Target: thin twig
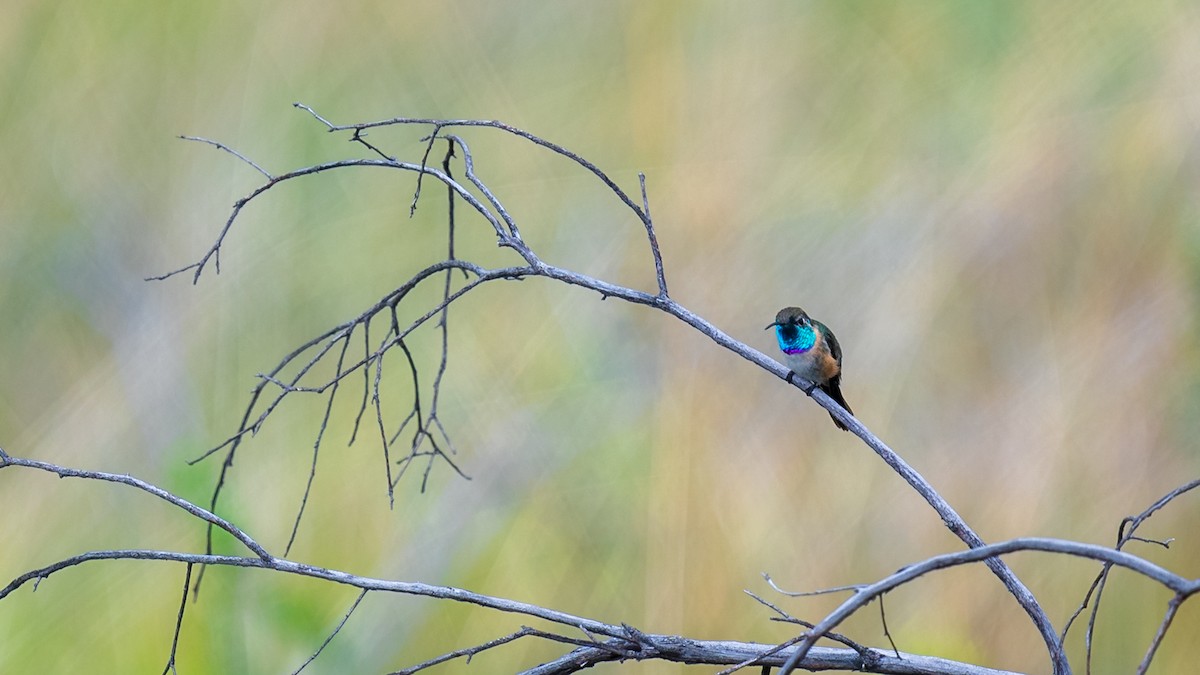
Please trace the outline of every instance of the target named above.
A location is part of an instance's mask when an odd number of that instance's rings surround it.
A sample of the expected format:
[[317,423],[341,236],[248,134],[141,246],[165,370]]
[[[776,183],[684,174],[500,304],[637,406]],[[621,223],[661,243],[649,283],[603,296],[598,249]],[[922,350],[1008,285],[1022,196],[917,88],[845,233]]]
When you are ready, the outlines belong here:
[[313,453],[308,476],[302,498],[293,522],[293,527],[283,554],[285,558],[290,552],[297,535],[302,517],[306,509],[311,490],[315,477],[321,442],[324,436],[329,421],[340,380],[337,376],[341,374],[345,356],[349,346],[352,335],[352,329],[344,335],[342,349],[339,355],[335,370],[335,381],[330,390],[325,409],[313,447]]
[[533,253],[528,247],[523,245],[517,224],[488,186],[476,176],[474,168],[474,160],[468,145],[461,137],[454,135],[445,136],[459,146],[463,152],[464,173],[468,180],[480,191],[506,224],[514,248],[526,258],[528,262],[533,263],[535,259],[529,257]]
[[167,663],[162,675],[166,675],[169,672],[177,672],[176,667],[176,656],[181,629],[186,607],[193,566],[193,563],[189,562],[186,566],[185,579],[181,596],[181,601],[173,634],[172,643]]
[[646,178],[644,173],[638,174],[642,198],[644,216],[643,223],[646,230],[655,268],[660,297],[665,298],[669,296],[662,258],[652,220],[646,185]]
[[[1085,672],[1090,675],[1093,651],[1092,647],[1100,604],[1112,565],[1106,563],[1091,583],[1080,604],[1068,619],[1061,633],[1060,641],[1065,641],[1068,632],[1079,615],[1091,605],[1085,636]],[[1127,543],[1139,539],[1134,535],[1140,525],[1176,498],[1200,486],[1200,479],[1195,479],[1168,492],[1138,515],[1124,517],[1118,527],[1116,549],[1121,551]],[[1167,546],[1165,542],[1152,542]]]
[[[790,615],[780,608],[748,590],[743,590],[747,595],[776,612],[780,616],[771,618],[774,620],[803,626],[810,629],[814,628],[815,624]],[[857,652],[866,661],[869,657],[868,653],[871,648],[861,644],[840,633],[831,631],[824,636],[833,641],[841,643]],[[781,645],[792,645],[800,640],[789,640]],[[802,634],[799,639],[804,639]]]
[[790,674],[815,642],[860,608],[882,594],[934,570],[980,561],[986,561],[997,556],[1018,551],[1041,551],[1061,553],[1107,562],[1129,569],[1158,582],[1177,594],[1187,597],[1200,591],[1200,580],[1189,580],[1136,556],[1105,547],[1063,540],[1040,538],[1021,538],[933,557],[911,565],[881,580],[866,586],[844,602],[811,630],[781,671],[780,675]]
[[449,652],[416,665],[393,672],[388,675],[410,675],[442,663],[466,656],[468,664],[473,656],[486,650],[512,642],[520,638],[536,634],[538,632],[528,627],[522,627],[521,629],[511,634],[477,645]]
[[303,663],[298,668],[293,671],[291,675],[297,675],[316,659],[333,640],[347,622],[369,591],[367,589],[363,589],[349,608],[345,613],[335,628],[313,654]]
[[[375,376],[373,382],[372,402],[374,407],[382,446],[389,508],[394,508],[394,485],[391,470],[390,446],[385,429],[380,392],[380,383],[382,379],[382,370],[383,358],[375,359]],[[402,348],[404,343],[400,342]]]
[[134,477],[128,475],[76,469],[41,461],[11,456],[0,450],[0,470],[10,467],[20,467],[38,470],[55,474],[61,478],[76,478],[109,482],[130,486],[153,495],[199,519],[228,533],[261,559],[268,560],[273,557],[260,545],[240,528],[209,511],[156,486]]
[[259,165],[242,154],[226,145],[217,141],[201,137],[184,135],[177,137],[184,140],[193,141],[211,145],[232,155],[249,165],[259,172],[269,181],[275,180],[275,177]]
[[448,120],[429,118],[412,118],[400,117],[373,122],[348,125],[335,125],[319,115],[310,107],[301,103],[295,103],[295,107],[305,110],[324,125],[329,132],[349,131],[354,132],[378,127],[404,125],[426,125],[440,128],[457,127],[487,127],[494,128],[527,140],[569,159],[590,172],[600,180],[629,208],[641,219],[646,220],[646,215],[615,182],[594,164],[566,148],[520,129],[496,120],[474,120],[466,119]]
[[1180,594],[1177,594],[1169,601],[1167,610],[1145,655],[1136,672],[1136,675],[1145,675],[1149,668],[1154,657],[1166,634],[1180,606],[1186,597]]
[[866,586],[863,584],[855,584],[838,586],[829,588],[810,591],[787,591],[778,586],[770,575],[766,573],[761,573],[764,579],[772,589],[781,594],[790,597],[808,597],[854,591],[856,592],[861,590]]
[[[427,141],[425,150],[422,157],[421,164],[422,169],[427,166],[428,157],[437,138],[441,127],[435,124],[434,130],[425,138],[420,140]],[[418,175],[414,192],[410,207],[410,218],[416,215],[415,214],[423,182],[424,172],[423,169]]]
[[892,637],[887,624],[885,606],[885,597],[881,595],[879,599],[880,618],[883,631],[884,634],[892,648],[893,652],[898,659],[900,657],[900,653],[896,644]]
[[162,281],[188,271],[193,271],[193,283],[197,283],[205,267],[214,257],[219,274],[219,252],[230,230],[246,205],[277,185],[295,179],[350,167],[371,167],[397,169],[431,175],[443,181],[487,220],[504,244],[509,238],[502,223],[476,198],[462,186],[447,177],[439,170],[415,164],[387,159],[367,159],[361,158],[335,161],[306,167],[276,176],[236,201],[231,212],[214,243],[198,261],[163,274],[147,277],[146,281]]

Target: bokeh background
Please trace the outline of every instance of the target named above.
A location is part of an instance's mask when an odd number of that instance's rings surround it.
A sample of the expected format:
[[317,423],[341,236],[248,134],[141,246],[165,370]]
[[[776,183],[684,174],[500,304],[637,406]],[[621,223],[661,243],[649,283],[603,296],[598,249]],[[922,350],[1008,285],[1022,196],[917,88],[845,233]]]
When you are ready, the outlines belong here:
[[[413,175],[360,169],[284,185],[249,208],[228,239],[221,274],[149,284],[141,279],[195,261],[259,175],[227,154],[173,137],[190,133],[224,141],[275,172],[364,153],[290,105],[301,100],[339,124],[404,116],[500,119],[561,143],[597,163],[633,194],[644,171],[674,298],[752,346],[774,349],[765,325],[781,305],[800,304],[836,331],[846,352],[844,392],[862,421],[904,455],[988,541],[1035,534],[1111,544],[1119,520],[1200,473],[1200,355],[1195,334],[1200,273],[1200,11],[1190,2],[618,2],[614,3],[5,1],[0,44],[0,444],[11,454],[140,476],[204,504],[219,465],[184,463],[235,430],[255,377],[312,335],[352,316],[444,253],[443,192],[430,191],[409,220]],[[442,413],[470,482],[438,465],[424,494],[407,478],[389,511],[374,436],[346,448],[356,402],[348,395],[338,403],[293,558],[364,575],[454,585],[656,632],[772,643],[793,634],[741,591],[764,593],[796,616],[818,620],[839,598],[785,599],[772,594],[760,572],[797,591],[874,580],[910,562],[960,547],[927,506],[871,453],[798,392],[664,315],[542,280],[489,285],[455,305]],[[72,569],[0,602],[0,672],[157,672],[166,660],[184,571],[179,565],[114,561]],[[626,285],[654,287],[641,226],[589,175],[557,157],[490,130],[466,130],[479,167],[543,259]],[[258,572],[211,569],[181,634],[180,673],[289,673],[317,647],[355,597],[354,590]],[[202,551],[203,528],[162,503],[128,489],[12,470],[0,472],[0,581],[78,552],[123,546]],[[983,567],[942,572],[888,596],[889,628],[901,648],[1003,668],[1048,672],[1042,644],[1020,609]],[[308,673],[385,672],[516,630],[527,619],[425,599],[371,595]],[[220,511],[280,552],[303,488],[322,401],[294,399],[242,451]],[[1143,579],[1116,573],[1097,628],[1095,673],[1131,672],[1155,631],[1169,595]],[[1009,559],[1060,627],[1083,596],[1096,564],[1025,553]],[[1130,549],[1180,573],[1200,577],[1199,502],[1191,495],[1162,511],[1142,533],[1176,542]],[[562,647],[528,640],[432,672],[512,672],[562,653]],[[1200,657],[1200,609],[1186,604],[1161,650],[1157,672],[1186,672]],[[486,266],[515,263],[479,219],[462,219],[459,252]],[[372,135],[399,158],[419,159],[421,128]],[[411,393],[398,358],[384,400],[399,421]],[[874,610],[843,627],[862,643],[885,644]],[[659,663],[597,667],[609,673],[704,672]],[[436,336],[427,332],[413,346],[431,367]],[[1080,631],[1067,644],[1082,669]]]

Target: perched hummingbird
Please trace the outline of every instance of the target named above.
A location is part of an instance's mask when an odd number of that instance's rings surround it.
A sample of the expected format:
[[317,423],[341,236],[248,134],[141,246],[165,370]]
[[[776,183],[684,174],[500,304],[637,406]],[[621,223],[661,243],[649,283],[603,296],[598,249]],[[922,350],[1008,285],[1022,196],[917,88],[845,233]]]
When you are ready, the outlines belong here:
[[[814,383],[849,413],[853,413],[843,397],[840,388],[842,353],[837,339],[827,326],[809,317],[803,309],[796,307],[786,307],[778,312],[773,323],[769,324],[766,329],[774,327],[779,347],[785,356],[784,361],[792,370],[787,379],[790,384],[794,375]],[[844,431],[848,428],[830,414],[836,426]]]

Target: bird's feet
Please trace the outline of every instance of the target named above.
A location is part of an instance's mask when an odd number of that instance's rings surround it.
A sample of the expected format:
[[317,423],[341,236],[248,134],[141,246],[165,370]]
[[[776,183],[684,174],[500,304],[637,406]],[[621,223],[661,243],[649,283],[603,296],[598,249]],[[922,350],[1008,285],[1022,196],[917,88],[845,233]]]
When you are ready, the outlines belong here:
[[[795,385],[798,383],[794,380],[798,375],[793,371],[789,371],[789,372],[785,379],[790,384]],[[811,397],[813,391],[817,386],[815,382],[806,387],[801,387],[804,392]]]

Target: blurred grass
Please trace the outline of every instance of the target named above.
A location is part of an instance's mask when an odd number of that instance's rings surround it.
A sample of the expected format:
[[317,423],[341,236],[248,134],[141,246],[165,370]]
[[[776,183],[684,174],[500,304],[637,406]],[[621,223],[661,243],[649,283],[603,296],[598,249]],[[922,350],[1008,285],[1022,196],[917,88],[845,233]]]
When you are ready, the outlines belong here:
[[[0,308],[0,443],[9,453],[137,475],[204,503],[218,464],[182,465],[234,429],[253,377],[311,334],[350,316],[442,254],[441,191],[428,189],[415,220],[406,218],[412,178],[361,170],[285,186],[248,209],[225,246],[221,276],[147,284],[140,279],[193,261],[258,176],[228,156],[172,137],[189,133],[223,140],[276,172],[357,152],[289,104],[300,99],[338,123],[402,116],[497,118],[561,143],[597,163],[632,193],[645,170],[673,295],[735,336],[766,351],[773,345],[761,328],[781,305],[800,304],[836,330],[846,352],[845,394],[862,419],[921,470],[987,540],[1038,534],[1109,544],[1119,520],[1197,474],[1200,364],[1197,342],[1200,14],[1188,3],[610,3],[181,3],[8,1],[0,38]],[[650,312],[537,280],[484,288],[456,306],[443,412],[471,482],[438,468],[426,495],[409,479],[388,512],[373,438],[345,448],[357,399],[352,386],[339,402],[294,557],[366,575],[451,584],[656,632],[769,641],[789,636],[740,590],[764,591],[760,571],[797,590],[872,580],[906,563],[959,546],[921,501],[812,404],[691,332]],[[0,672],[153,672],[166,658],[183,569],[114,562],[68,571],[0,603]],[[587,176],[558,159],[493,133],[465,131],[478,165],[544,259],[646,289],[654,283],[640,227]],[[354,592],[256,573],[211,569],[205,596],[188,613],[179,654],[187,672],[277,672],[303,662],[353,599]],[[197,550],[203,530],[141,494],[0,471],[0,578],[88,549],[135,546]],[[986,571],[972,568],[928,579],[887,601],[899,647],[1039,673],[1047,668],[1034,630]],[[520,619],[432,601],[371,596],[310,672],[382,672],[517,629]],[[284,545],[305,479],[320,401],[286,407],[243,452],[222,508],[274,551]],[[1095,672],[1128,672],[1141,656],[1165,606],[1166,594],[1127,574],[1110,584],[1099,626]],[[1060,625],[1075,607],[1095,566],[1024,554],[1011,562]],[[1170,550],[1134,549],[1181,574],[1199,575],[1195,496],[1156,515],[1145,534],[1178,538]],[[1162,672],[1182,672],[1198,658],[1196,609],[1185,606],[1156,663]],[[506,673],[562,650],[530,641],[477,657],[476,670]],[[461,222],[460,252],[486,265],[511,263],[478,221]],[[378,131],[373,137],[407,159],[420,157],[419,130]],[[836,598],[782,602],[794,614],[816,620]],[[866,612],[846,632],[881,645],[878,623]],[[386,401],[405,406],[406,379],[385,390]],[[682,672],[651,663],[620,672]]]

